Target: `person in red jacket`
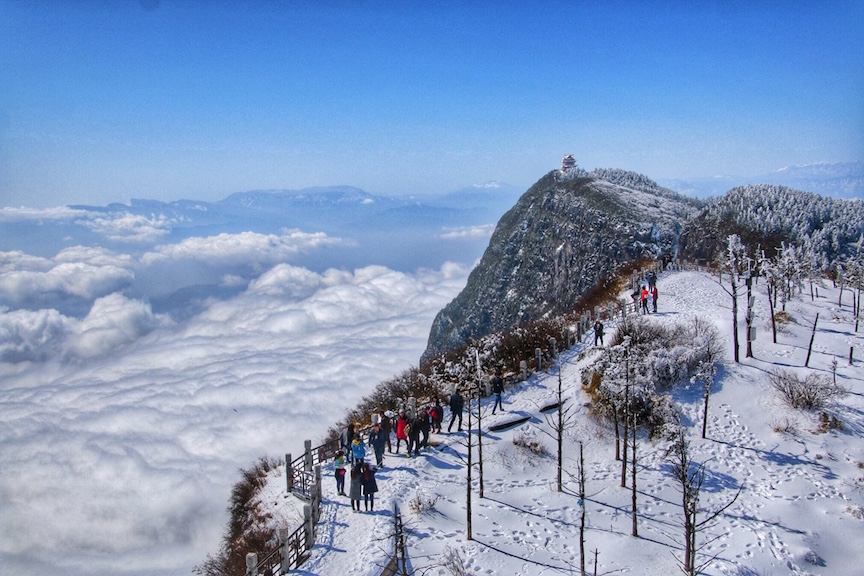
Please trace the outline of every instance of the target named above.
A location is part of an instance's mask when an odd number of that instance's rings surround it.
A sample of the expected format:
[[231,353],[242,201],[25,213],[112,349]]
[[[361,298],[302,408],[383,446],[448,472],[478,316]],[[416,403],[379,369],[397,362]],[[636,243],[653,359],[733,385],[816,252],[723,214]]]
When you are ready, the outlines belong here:
[[642,288],[641,296],[642,314],[649,314],[648,303],[649,293],[647,285]]
[[398,454],[400,445],[402,441],[404,441],[407,449],[409,445],[408,442],[408,436],[406,432],[407,420],[406,416],[404,411],[400,411],[398,419],[397,418],[396,429],[397,445],[395,454]]

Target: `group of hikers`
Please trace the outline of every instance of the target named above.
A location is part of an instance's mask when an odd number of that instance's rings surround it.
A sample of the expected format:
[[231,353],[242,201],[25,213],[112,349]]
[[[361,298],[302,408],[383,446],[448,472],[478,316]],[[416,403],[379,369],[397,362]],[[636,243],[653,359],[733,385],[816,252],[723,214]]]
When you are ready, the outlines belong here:
[[649,301],[652,305],[653,313],[657,313],[658,290],[656,284],[657,278],[655,273],[651,272],[646,276],[646,283],[639,288],[635,288],[631,296],[634,302],[639,302],[642,315],[649,314]]
[[[385,449],[390,454],[398,454],[404,441],[408,458],[418,455],[421,450],[429,446],[429,438],[432,433],[441,434],[444,417],[444,407],[438,397],[433,397],[430,402],[419,409],[416,414],[401,409],[398,415],[388,410],[375,415],[372,428],[364,442],[359,423],[349,423],[340,436],[340,448],[335,457],[335,475],[338,495],[349,495],[352,503],[352,511],[359,512],[361,496],[364,501],[365,510],[374,512],[374,495],[378,488],[375,476],[378,469],[384,466]],[[455,423],[458,432],[462,432],[464,404],[464,399],[457,389],[449,397],[450,418],[447,432],[451,433]],[[499,410],[504,411],[502,397],[504,386],[502,375],[499,369],[490,380],[491,390],[495,398],[492,414]],[[365,461],[370,449],[375,459],[375,465]],[[345,493],[345,475],[350,475],[349,494]],[[391,442],[394,431],[396,439],[395,453]]]
[[[638,303],[642,315],[649,314],[649,300],[652,305],[653,313],[657,313],[658,290],[656,284],[657,278],[655,272],[649,272],[646,277],[646,283],[639,287],[635,287],[631,295],[634,304]],[[598,317],[593,327],[595,336],[594,346],[603,345],[604,330],[604,326]]]

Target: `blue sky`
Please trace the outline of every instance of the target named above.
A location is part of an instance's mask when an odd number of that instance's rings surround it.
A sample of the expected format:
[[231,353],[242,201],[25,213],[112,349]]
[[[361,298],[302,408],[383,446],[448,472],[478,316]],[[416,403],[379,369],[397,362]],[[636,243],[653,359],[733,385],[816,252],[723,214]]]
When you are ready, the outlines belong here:
[[448,192],[475,183],[497,180],[527,187],[573,152],[583,167],[616,167],[642,172],[655,179],[733,174],[758,175],[792,164],[864,160],[864,2],[551,2],[279,1],[79,0],[66,2],[0,0],[0,205],[41,207],[75,203],[125,202],[132,198],[215,200],[241,190],[349,184],[380,194]]

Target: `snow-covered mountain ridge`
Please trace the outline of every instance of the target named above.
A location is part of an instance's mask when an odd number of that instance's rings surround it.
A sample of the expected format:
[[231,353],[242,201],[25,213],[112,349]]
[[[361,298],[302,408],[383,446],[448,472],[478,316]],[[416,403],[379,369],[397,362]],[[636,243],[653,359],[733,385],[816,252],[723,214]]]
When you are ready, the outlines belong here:
[[[592,573],[596,551],[597,573],[675,574],[682,554],[682,501],[672,476],[664,442],[638,437],[637,537],[631,536],[631,490],[619,486],[621,464],[614,459],[614,436],[610,427],[587,416],[587,398],[580,384],[581,371],[596,354],[592,335],[561,355],[560,365],[549,372],[540,372],[505,392],[505,413],[492,416],[484,399],[484,499],[479,499],[476,473],[473,488],[473,540],[466,540],[465,434],[432,435],[440,445],[413,459],[385,454],[385,467],[379,471],[376,513],[352,514],[347,499],[336,495],[330,467],[325,470],[325,505],[318,539],[303,574],[377,575],[390,553],[391,508],[396,503],[407,516],[409,557],[413,572],[444,575],[459,573],[444,567],[446,558],[464,568],[463,574],[532,574],[579,573],[578,539],[581,508],[585,506],[588,573]],[[807,296],[786,305],[793,322],[774,345],[764,327],[768,306],[758,285],[755,311],[759,330],[752,358],[732,361],[730,298],[713,277],[699,272],[663,273],[658,283],[661,296],[659,313],[642,320],[661,323],[688,322],[697,317],[715,324],[728,345],[712,390],[706,440],[700,439],[703,383],[681,385],[671,393],[690,441],[694,461],[705,466],[706,476],[699,505],[710,511],[728,502],[740,487],[739,499],[698,536],[699,562],[714,558],[705,573],[721,575],[790,574],[855,575],[864,561],[864,553],[852,538],[864,527],[864,384],[857,357],[851,366],[847,360],[850,347],[861,353],[864,336],[855,330],[849,291],[838,306],[839,292],[825,283],[813,303]],[[851,393],[825,409],[842,423],[842,429],[820,430],[819,413],[788,408],[768,383],[767,375],[776,367],[833,377]],[[565,491],[555,491],[555,452],[548,420],[538,409],[554,400],[560,372],[568,404],[578,408],[577,425],[565,435]],[[292,519],[297,501],[284,493],[284,471],[274,472],[260,497],[263,508],[273,514],[273,525]],[[584,443],[588,498],[583,503],[576,495],[574,475],[579,443]],[[809,367],[804,367],[812,320],[820,314]],[[546,446],[546,454],[535,454],[518,446],[528,439]],[[527,417],[526,424],[492,433],[489,427]],[[411,501],[427,504],[412,508]]]

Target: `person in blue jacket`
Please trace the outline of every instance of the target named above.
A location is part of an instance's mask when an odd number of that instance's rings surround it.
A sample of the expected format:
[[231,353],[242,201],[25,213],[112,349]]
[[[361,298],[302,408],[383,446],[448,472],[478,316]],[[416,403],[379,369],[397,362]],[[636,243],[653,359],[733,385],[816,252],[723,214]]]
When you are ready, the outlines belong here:
[[354,462],[363,462],[365,458],[366,454],[366,446],[361,436],[358,433],[354,438],[352,445],[352,454]]

